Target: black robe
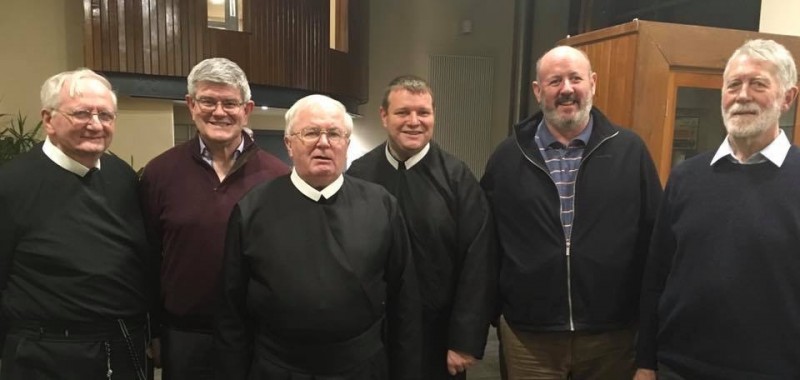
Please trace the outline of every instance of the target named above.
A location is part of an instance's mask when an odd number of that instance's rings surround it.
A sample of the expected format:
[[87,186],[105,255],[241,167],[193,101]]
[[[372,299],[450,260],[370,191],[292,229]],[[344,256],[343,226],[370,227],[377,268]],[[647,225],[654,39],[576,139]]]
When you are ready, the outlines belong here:
[[439,148],[437,144],[431,142],[429,151],[422,159],[408,170],[400,171],[390,164],[386,156],[386,144],[382,144],[354,162],[347,174],[380,184],[397,197],[408,226],[423,305],[423,372],[426,379],[446,378],[446,353],[447,349],[469,353],[478,359],[483,356],[489,322],[494,315],[497,277],[497,253],[493,222],[488,204],[478,182],[463,162]]
[[235,207],[229,223],[223,274],[222,308],[218,318],[217,349],[220,356],[219,377],[234,380],[253,379],[419,379],[420,309],[416,278],[405,226],[394,198],[378,186],[346,176],[342,187],[333,197],[316,202],[303,195],[292,183],[288,175],[254,187]]

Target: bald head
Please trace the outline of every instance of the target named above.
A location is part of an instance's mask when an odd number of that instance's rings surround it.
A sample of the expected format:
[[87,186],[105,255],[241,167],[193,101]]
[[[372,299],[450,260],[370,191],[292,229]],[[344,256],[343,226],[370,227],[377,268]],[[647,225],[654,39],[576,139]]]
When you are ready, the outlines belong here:
[[537,81],[541,81],[541,70],[543,64],[547,65],[554,61],[568,59],[577,62],[575,63],[586,64],[588,74],[592,72],[590,61],[586,53],[581,50],[568,46],[558,46],[549,50],[536,61],[536,73]]

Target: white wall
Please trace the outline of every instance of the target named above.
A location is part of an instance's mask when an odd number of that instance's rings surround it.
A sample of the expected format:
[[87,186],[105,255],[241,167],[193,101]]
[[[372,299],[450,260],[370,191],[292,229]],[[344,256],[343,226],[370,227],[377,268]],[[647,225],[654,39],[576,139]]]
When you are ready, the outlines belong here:
[[[759,32],[789,35],[800,36],[800,22],[798,22],[798,16],[800,16],[800,1],[796,0],[761,0],[761,8]],[[800,57],[795,57],[796,61]]]
[[[474,0],[408,0],[404,1],[370,1],[369,102],[359,108],[364,117],[356,120],[356,138],[353,143],[357,143],[367,150],[382,142],[385,138],[378,111],[385,87],[392,78],[403,74],[413,74],[428,79],[428,55],[436,54],[494,57],[495,81],[492,115],[492,148],[505,137],[508,126],[512,47],[513,43],[514,1]],[[469,34],[459,33],[462,20],[471,20],[473,31]]]

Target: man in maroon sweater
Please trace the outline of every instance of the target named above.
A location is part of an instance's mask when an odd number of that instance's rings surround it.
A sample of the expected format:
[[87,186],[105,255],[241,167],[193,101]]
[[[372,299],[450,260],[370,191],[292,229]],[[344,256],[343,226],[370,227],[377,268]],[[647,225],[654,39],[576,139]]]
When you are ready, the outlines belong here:
[[146,165],[141,182],[141,192],[150,235],[154,245],[161,254],[161,290],[162,308],[161,349],[153,354],[162,361],[164,380],[213,379],[213,318],[227,222],[233,207],[245,193],[255,185],[289,172],[289,168],[277,158],[259,149],[243,129],[254,106],[245,73],[232,61],[222,58],[211,58],[198,63],[189,74],[186,101],[198,131],[198,136],[165,152]]

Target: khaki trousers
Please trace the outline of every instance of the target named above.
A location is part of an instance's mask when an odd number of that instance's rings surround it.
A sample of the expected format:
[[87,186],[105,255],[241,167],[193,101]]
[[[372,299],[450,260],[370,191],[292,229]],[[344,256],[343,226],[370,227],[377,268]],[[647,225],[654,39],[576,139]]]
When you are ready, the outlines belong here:
[[500,317],[499,331],[503,354],[503,363],[508,375],[507,380],[631,380],[634,373],[634,351],[635,329],[629,329],[601,332],[529,332],[511,328],[503,317]]

